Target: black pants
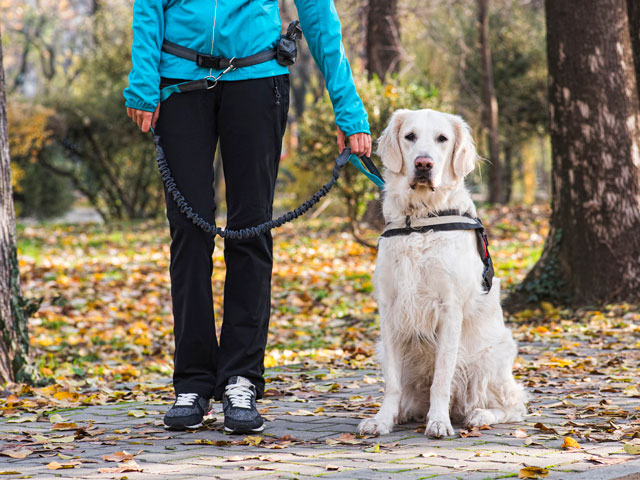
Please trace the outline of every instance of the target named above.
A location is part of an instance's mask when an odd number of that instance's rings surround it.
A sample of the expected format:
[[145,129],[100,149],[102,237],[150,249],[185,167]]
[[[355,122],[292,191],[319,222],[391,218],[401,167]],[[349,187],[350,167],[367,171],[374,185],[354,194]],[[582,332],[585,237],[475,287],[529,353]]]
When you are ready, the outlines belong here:
[[[239,81],[220,81],[214,89],[173,94],[162,104],[157,129],[171,170],[178,186],[193,209],[209,222],[214,223],[213,165],[216,145],[219,138],[226,184],[227,227],[237,229],[257,225],[271,219],[273,198],[289,103],[289,75]],[[214,238],[190,222],[179,210],[165,188],[165,198],[171,238],[170,270],[175,342],[174,373],[173,381],[176,394],[193,392],[220,400],[229,377],[240,374],[255,383],[259,399],[264,391],[264,359],[270,312],[272,260],[272,238],[270,233],[249,240],[224,240],[224,256],[227,270],[224,291],[224,313],[219,347],[217,342],[214,320],[211,278],[213,267]],[[162,87],[177,81],[163,79]]]

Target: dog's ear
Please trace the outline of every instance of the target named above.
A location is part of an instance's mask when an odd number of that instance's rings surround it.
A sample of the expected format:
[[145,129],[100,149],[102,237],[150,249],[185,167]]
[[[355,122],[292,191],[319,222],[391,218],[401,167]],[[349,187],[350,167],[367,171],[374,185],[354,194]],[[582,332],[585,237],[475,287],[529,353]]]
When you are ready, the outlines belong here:
[[377,143],[377,154],[382,160],[384,166],[393,173],[399,173],[403,165],[403,159],[398,138],[399,132],[407,110],[402,109],[394,112],[391,117],[388,125],[383,132]]
[[477,158],[476,150],[470,126],[459,116],[451,114],[450,118],[454,127],[456,138],[454,149],[452,155],[453,171],[458,178],[462,179],[474,169]]

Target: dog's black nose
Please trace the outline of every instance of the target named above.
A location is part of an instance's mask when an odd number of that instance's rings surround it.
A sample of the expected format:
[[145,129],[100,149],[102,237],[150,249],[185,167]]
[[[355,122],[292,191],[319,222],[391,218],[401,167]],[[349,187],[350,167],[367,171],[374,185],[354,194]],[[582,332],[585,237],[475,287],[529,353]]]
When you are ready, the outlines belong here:
[[414,163],[416,170],[421,171],[428,171],[432,169],[433,167],[433,160],[431,157],[427,156],[421,156],[416,158]]

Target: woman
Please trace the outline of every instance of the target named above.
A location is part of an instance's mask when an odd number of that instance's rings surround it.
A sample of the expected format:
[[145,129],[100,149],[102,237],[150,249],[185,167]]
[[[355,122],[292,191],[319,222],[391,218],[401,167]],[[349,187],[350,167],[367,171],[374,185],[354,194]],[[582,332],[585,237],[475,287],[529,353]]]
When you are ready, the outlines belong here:
[[[257,225],[271,219],[274,190],[289,104],[289,70],[269,54],[280,41],[281,26],[277,0],[135,0],[133,12],[132,68],[125,93],[127,114],[145,133],[153,126],[159,134],[173,176],[195,211],[214,224],[213,160],[219,139],[226,182],[227,228],[236,229]],[[211,283],[214,238],[190,222],[180,211],[164,189],[171,236],[170,270],[175,342],[173,381],[177,399],[163,420],[167,429],[197,428],[208,411],[211,398],[223,401],[225,431],[239,433],[263,431],[263,422],[254,402],[264,392],[263,365],[270,311],[270,289],[272,266],[272,239],[269,233],[249,240],[225,240],[224,256],[227,268],[224,291],[224,313],[219,347],[215,330]],[[341,26],[332,0],[296,0],[301,26],[313,56],[323,74],[334,107],[339,149],[343,148],[347,136],[353,153],[371,155],[371,142],[367,114],[357,93],[341,39]],[[160,106],[161,89],[179,83],[184,92],[171,94]],[[184,86],[206,78],[205,88],[190,89]],[[164,40],[178,45],[178,49],[162,49]],[[244,65],[233,69],[234,62]]]

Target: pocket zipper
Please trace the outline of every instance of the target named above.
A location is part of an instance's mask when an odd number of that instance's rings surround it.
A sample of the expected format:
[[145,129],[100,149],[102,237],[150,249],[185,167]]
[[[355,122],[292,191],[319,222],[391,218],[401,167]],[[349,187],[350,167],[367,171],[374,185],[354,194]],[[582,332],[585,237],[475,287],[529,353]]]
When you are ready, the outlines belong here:
[[276,98],[276,105],[280,105],[281,94],[280,93],[274,76],[274,91]]

